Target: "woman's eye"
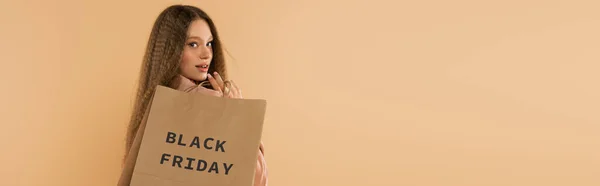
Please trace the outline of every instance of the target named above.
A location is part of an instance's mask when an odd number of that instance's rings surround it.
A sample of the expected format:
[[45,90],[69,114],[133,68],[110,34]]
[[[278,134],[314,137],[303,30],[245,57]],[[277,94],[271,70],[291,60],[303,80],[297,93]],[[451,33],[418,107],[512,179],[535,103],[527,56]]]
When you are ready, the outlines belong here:
[[210,46],[208,47],[213,46],[213,42],[211,42],[213,41],[209,42],[205,45],[208,46]]
[[189,46],[194,48],[198,47],[198,44],[195,42],[190,43],[188,44]]

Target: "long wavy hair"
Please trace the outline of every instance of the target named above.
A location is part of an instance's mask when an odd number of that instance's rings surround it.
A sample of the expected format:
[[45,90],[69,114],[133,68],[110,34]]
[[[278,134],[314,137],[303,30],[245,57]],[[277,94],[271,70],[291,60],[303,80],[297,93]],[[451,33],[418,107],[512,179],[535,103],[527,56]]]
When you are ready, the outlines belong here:
[[183,50],[187,36],[189,25],[194,21],[200,19],[205,20],[209,25],[213,38],[213,57],[209,69],[209,73],[218,72],[225,80],[227,76],[225,64],[225,59],[221,42],[215,25],[210,17],[202,10],[196,7],[187,5],[172,5],[163,10],[157,18],[150,34],[145,53],[141,67],[138,87],[134,105],[127,131],[126,140],[125,159],[129,155],[129,151],[151,100],[154,93],[158,85],[167,86],[178,76]]

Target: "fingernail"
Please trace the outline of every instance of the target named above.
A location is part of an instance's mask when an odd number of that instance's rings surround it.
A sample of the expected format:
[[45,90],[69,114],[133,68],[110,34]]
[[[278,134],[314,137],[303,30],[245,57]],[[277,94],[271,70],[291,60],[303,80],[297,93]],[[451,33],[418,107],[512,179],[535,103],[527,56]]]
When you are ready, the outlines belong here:
[[209,72],[208,77],[208,78],[212,78],[212,76]]
[[215,71],[214,74],[217,75],[218,75],[218,72]]

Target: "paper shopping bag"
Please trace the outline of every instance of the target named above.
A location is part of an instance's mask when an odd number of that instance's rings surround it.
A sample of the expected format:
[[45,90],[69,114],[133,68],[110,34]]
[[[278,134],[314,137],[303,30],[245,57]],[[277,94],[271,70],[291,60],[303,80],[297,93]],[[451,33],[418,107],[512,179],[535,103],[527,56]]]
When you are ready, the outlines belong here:
[[253,186],[254,174],[261,137],[266,106],[266,101],[258,99],[232,99],[178,91],[167,87],[158,86],[153,98],[139,152],[130,185],[135,186]]

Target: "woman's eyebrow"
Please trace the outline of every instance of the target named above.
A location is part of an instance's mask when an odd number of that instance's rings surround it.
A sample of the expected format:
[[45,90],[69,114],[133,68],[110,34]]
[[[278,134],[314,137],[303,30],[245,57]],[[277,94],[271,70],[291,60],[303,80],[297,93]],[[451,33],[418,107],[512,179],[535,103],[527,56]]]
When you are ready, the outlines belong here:
[[[196,36],[189,36],[188,39],[197,39],[203,41],[205,40],[200,37]],[[212,40],[213,38],[211,35],[208,39],[208,40]]]

